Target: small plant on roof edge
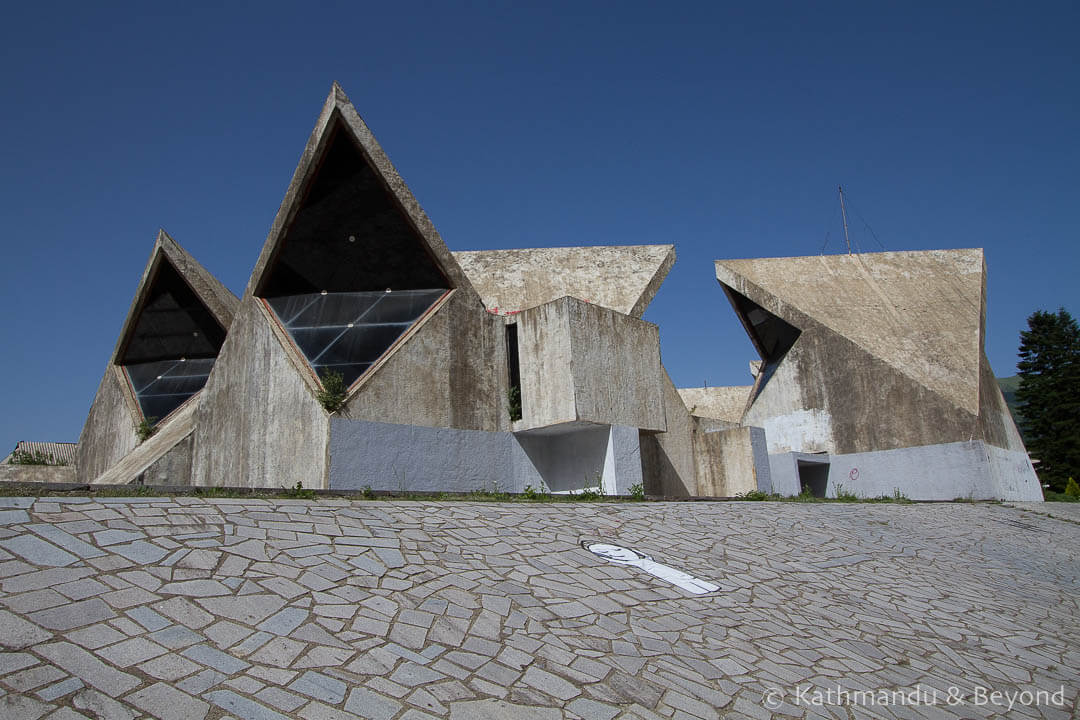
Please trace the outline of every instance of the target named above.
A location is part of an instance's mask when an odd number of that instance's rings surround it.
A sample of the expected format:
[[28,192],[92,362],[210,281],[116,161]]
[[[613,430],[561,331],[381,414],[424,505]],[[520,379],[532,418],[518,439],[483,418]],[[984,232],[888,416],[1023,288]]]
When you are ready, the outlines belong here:
[[68,464],[61,460],[57,460],[51,453],[47,453],[40,451],[15,450],[11,456],[10,463],[20,465],[59,466]]
[[157,427],[156,422],[158,418],[155,415],[144,419],[134,426],[134,430],[140,444],[144,442],[154,435],[157,431]]
[[342,407],[346,398],[347,390],[343,376],[340,372],[330,370],[324,372],[320,378],[323,387],[318,393],[317,398],[324,408],[331,413],[335,412]]

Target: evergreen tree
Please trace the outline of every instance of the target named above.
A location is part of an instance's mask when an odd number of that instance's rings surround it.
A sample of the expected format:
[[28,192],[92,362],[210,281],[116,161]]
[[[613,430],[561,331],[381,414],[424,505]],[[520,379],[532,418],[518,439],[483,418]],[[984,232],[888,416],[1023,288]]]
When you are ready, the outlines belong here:
[[1032,457],[1040,461],[1037,470],[1041,481],[1057,492],[1063,491],[1070,476],[1080,476],[1080,326],[1065,309],[1061,308],[1057,313],[1037,311],[1027,319],[1029,329],[1020,333],[1019,361],[1017,365],[1020,381],[1016,397],[1023,420],[1025,442]]

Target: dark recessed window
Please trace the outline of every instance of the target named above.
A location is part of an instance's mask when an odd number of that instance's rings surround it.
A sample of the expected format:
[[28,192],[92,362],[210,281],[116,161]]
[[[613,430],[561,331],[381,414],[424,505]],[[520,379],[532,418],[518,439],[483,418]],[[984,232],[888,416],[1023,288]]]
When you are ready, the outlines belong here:
[[350,386],[447,292],[450,284],[427,249],[426,244],[346,129],[339,127],[332,131],[324,158],[306,190],[303,201],[266,272],[258,292],[320,378],[329,372],[338,372]]
[[145,301],[119,359],[134,391],[144,418],[160,420],[172,412],[203,387],[224,341],[225,330],[166,258],[162,256],[151,280]]

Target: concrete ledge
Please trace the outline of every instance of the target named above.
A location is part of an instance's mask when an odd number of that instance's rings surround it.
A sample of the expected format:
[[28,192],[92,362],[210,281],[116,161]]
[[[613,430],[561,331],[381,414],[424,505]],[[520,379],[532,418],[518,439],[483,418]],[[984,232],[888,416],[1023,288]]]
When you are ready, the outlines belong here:
[[74,483],[76,479],[75,466],[62,466],[30,465],[12,464],[1,464],[0,469],[0,482],[39,483]]

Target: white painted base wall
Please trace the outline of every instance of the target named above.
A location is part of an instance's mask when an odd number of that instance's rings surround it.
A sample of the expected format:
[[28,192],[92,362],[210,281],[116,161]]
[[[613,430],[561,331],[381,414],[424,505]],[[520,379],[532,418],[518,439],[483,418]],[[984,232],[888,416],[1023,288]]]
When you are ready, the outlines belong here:
[[800,493],[798,463],[829,463],[827,497],[836,497],[839,490],[867,498],[899,493],[912,500],[953,500],[959,498],[981,500],[1043,501],[1041,486],[1026,453],[1006,450],[977,441],[971,441],[842,455],[788,453],[774,454],[769,457],[772,480],[771,491],[786,497]]

